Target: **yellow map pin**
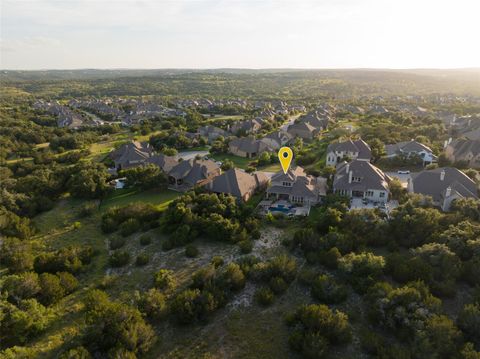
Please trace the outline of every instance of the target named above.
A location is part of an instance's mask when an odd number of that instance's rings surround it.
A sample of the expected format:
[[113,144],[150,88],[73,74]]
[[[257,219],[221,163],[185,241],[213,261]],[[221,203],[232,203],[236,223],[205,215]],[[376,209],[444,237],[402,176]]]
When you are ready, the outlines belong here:
[[281,164],[283,170],[285,174],[286,174],[291,164],[293,156],[293,152],[291,148],[287,147],[281,147],[278,153],[279,160]]

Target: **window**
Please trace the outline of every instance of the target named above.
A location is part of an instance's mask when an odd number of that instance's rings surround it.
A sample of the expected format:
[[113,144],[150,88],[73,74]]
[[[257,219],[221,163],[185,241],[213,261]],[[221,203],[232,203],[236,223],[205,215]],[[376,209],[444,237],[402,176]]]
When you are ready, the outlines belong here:
[[284,182],[281,184],[285,187],[290,187],[293,185],[289,182]]
[[366,191],[366,196],[369,197],[373,197],[374,193],[373,191]]
[[385,192],[380,192],[379,196],[380,198],[384,198],[385,196]]

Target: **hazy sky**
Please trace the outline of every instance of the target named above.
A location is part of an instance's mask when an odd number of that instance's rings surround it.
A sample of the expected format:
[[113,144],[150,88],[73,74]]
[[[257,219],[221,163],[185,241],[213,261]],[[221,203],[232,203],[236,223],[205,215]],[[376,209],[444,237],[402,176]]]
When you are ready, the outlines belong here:
[[360,67],[403,68],[435,67],[440,68],[467,67],[480,67],[480,0],[299,0],[295,1],[267,0],[246,1],[224,0],[182,0],[168,1],[140,0],[136,1],[90,0],[0,0],[1,46],[0,69],[134,68],[214,68],[225,67],[248,68],[348,68]]

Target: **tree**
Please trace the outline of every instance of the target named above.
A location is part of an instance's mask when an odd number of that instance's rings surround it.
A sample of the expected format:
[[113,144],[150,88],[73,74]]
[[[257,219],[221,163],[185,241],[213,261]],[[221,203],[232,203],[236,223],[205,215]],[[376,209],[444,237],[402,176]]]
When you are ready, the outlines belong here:
[[300,307],[289,320],[289,324],[295,328],[289,339],[289,343],[293,350],[299,351],[305,356],[309,358],[324,358],[328,350],[329,346],[345,344],[350,342],[352,337],[351,328],[348,321],[348,316],[342,312],[338,311],[333,311],[325,305],[319,305],[313,304]]
[[72,170],[72,174],[68,183],[68,187],[71,193],[74,197],[91,199],[89,198],[102,198],[111,190],[107,182],[109,175],[104,165],[99,163],[83,162],[76,165]]
[[234,164],[231,160],[227,159],[225,159],[222,163],[221,167],[222,171],[227,171],[233,168],[234,168]]
[[39,303],[34,299],[26,299],[19,302],[18,307],[4,300],[0,300],[0,322],[2,330],[0,330],[0,341],[2,345],[7,347],[20,344],[25,344],[27,340],[37,335],[45,329],[51,321],[53,317],[52,312]]
[[26,241],[22,241],[16,238],[4,238],[2,241],[0,253],[0,261],[4,265],[8,267],[10,271],[15,273],[20,272],[31,270],[33,267],[34,257],[32,251],[31,245]]
[[7,292],[9,297],[13,299],[17,303],[25,299],[33,298],[40,292],[41,288],[39,282],[39,278],[37,273],[31,272],[26,272],[17,275],[13,275],[6,277],[3,286],[3,290]]
[[[126,350],[135,354],[143,354],[147,352],[155,341],[155,336],[152,327],[145,322],[140,312],[126,304],[115,302],[111,302],[106,294],[99,291],[93,291],[86,299],[86,310],[87,325],[86,335],[84,339],[85,345],[92,349],[89,351],[98,351],[106,353],[112,350]],[[91,302],[95,297],[101,300],[99,302]]]
[[385,155],[385,146],[383,142],[379,139],[377,138],[372,139],[374,140],[369,141],[369,143],[371,150],[372,157],[372,161],[375,162],[383,156]]
[[446,358],[444,359],[453,358],[458,353],[461,345],[463,343],[462,334],[451,320],[447,317],[443,315],[434,315],[426,320],[425,327],[415,338],[414,350],[419,357]]
[[59,277],[53,274],[47,273],[42,273],[39,278],[40,288],[41,286],[41,292],[40,301],[45,305],[49,305],[55,303],[66,295],[66,290],[61,284]]
[[152,188],[166,188],[168,183],[168,177],[163,173],[159,167],[153,164],[148,164],[143,166],[139,166],[132,168],[127,169],[120,172],[120,176],[126,176],[126,185],[129,187],[138,187],[144,190]]

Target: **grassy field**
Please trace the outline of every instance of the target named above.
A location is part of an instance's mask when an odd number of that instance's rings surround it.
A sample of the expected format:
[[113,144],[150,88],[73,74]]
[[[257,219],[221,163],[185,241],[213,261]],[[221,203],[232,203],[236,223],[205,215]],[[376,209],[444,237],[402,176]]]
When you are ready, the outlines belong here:
[[156,190],[140,191],[133,189],[117,189],[110,196],[103,200],[100,206],[101,210],[107,209],[113,206],[124,206],[130,203],[139,202],[149,203],[155,205],[160,209],[166,208],[171,201],[182,194],[178,192],[169,190]]

